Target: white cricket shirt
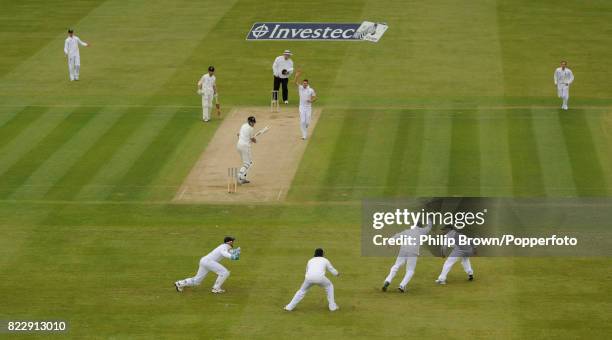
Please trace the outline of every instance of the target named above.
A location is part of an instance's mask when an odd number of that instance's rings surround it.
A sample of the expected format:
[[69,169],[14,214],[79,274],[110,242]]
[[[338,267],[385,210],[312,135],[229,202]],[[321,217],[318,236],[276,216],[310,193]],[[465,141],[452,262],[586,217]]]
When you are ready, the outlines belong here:
[[566,84],[568,85],[572,83],[574,79],[573,73],[570,69],[566,67],[564,71],[561,67],[559,67],[555,70],[554,77],[554,82],[558,87]]
[[338,276],[338,271],[331,265],[330,261],[323,257],[314,257],[308,261],[306,271],[305,278],[309,280],[319,280],[325,277],[326,271],[331,272],[334,276]]
[[306,88],[299,84],[298,89],[300,101],[300,107],[307,108],[311,108],[313,103],[309,102],[312,98],[312,97],[317,95],[314,90],[314,89],[309,86]]
[[250,146],[251,142],[251,138],[253,138],[254,130],[254,128],[247,123],[244,123],[241,127],[239,133],[239,137],[238,144],[249,146]]
[[218,262],[224,258],[230,258],[231,256],[230,252],[228,251],[232,248],[229,244],[223,243],[217,247],[203,258],[207,259],[205,260],[211,260],[217,262]]
[[416,256],[420,255],[420,236],[428,234],[432,228],[432,224],[427,225],[429,226],[423,227],[418,227],[407,229],[393,236],[393,238],[411,237],[414,243],[410,244],[403,244],[400,248],[398,256],[401,257],[405,257]]
[[88,44],[82,41],[76,36],[72,35],[74,36],[66,38],[65,42],[64,51],[65,54],[70,57],[75,56],[79,56],[79,45],[86,46],[88,46]]
[[[287,78],[292,74],[293,70],[293,62],[291,58],[287,59],[284,58],[284,56],[280,56],[275,59],[275,60],[272,67],[274,76],[281,78]],[[287,70],[287,74],[283,75],[282,72],[283,69]]]
[[216,84],[216,77],[213,75],[211,76],[207,73],[201,77],[200,81],[202,84],[202,91],[206,93],[214,93],[214,87]]

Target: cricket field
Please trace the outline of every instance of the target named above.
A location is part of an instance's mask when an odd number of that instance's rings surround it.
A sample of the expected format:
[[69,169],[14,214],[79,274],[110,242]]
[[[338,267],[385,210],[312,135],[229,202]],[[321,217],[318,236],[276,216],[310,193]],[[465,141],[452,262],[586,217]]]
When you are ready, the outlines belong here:
[[[605,257],[474,257],[475,282],[467,282],[459,266],[454,267],[446,287],[433,284],[444,260],[430,256],[420,259],[407,294],[379,292],[393,259],[360,256],[361,199],[372,197],[480,196],[507,197],[606,197],[612,194],[612,3],[606,0],[336,1],[82,0],[7,0],[0,3],[0,289],[0,320],[48,319],[69,321],[69,338],[264,338],[525,338],[609,338],[612,332],[612,259]],[[269,107],[272,61],[287,48],[317,92],[320,116],[285,198],[279,202],[217,203],[175,202],[175,195],[227,114],[238,107]],[[390,27],[379,42],[245,41],[253,22],[360,22],[364,20],[386,22]],[[199,258],[219,244],[226,235],[235,236],[243,251],[240,261],[224,263],[231,272],[223,295],[211,295],[212,274],[198,287],[177,294],[172,282],[195,274]],[[323,289],[314,288],[293,313],[282,311],[303,280],[305,263],[320,246],[342,275],[333,279],[339,311],[327,311]],[[195,84],[210,64],[215,66],[223,115],[204,125]],[[81,47],[81,81],[70,83],[63,44],[69,26],[91,47]],[[562,58],[574,72],[568,111],[560,111],[552,74]],[[290,87],[290,107],[297,107],[295,88]]]

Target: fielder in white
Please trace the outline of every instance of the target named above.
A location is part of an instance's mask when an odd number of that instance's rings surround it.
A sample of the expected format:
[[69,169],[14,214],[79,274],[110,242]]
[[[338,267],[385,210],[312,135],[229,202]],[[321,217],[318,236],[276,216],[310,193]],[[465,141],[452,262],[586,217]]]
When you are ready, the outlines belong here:
[[90,46],[88,43],[84,42],[74,35],[73,29],[68,29],[68,36],[65,41],[64,48],[64,52],[67,58],[68,62],[68,67],[69,71],[70,81],[78,81],[80,72],[80,60],[79,45],[87,47]]
[[476,254],[476,247],[469,245],[463,245],[459,244],[459,237],[460,233],[456,230],[451,228],[451,229],[445,236],[448,238],[453,238],[455,241],[455,245],[450,252],[443,266],[441,273],[435,282],[442,285],[446,284],[446,279],[448,274],[456,262],[461,261],[464,270],[468,276],[468,280],[471,281],[474,279],[474,273],[470,262],[469,257]]
[[308,261],[306,269],[305,279],[302,285],[289,304],[284,307],[285,310],[292,311],[296,306],[304,297],[311,286],[316,285],[323,287],[327,294],[328,306],[330,311],[335,311],[339,309],[334,298],[334,288],[332,283],[325,275],[327,270],[335,276],[339,275],[338,271],[331,265],[330,261],[323,257],[324,253],[323,249],[317,248],[314,253],[314,257]]
[[404,293],[407,285],[411,279],[414,273],[418,257],[420,254],[420,236],[428,234],[432,228],[432,224],[428,223],[427,227],[416,227],[407,229],[393,236],[394,239],[410,238],[415,242],[411,244],[405,244],[401,246],[395,263],[391,268],[389,273],[384,282],[382,289],[383,292],[386,292],[388,287],[397,273],[401,266],[406,265],[406,272],[404,277],[400,283],[398,290],[402,293]]
[[211,111],[213,106],[212,102],[214,97],[218,117],[220,114],[220,107],[218,99],[218,95],[216,83],[216,78],[214,74],[215,70],[214,66],[208,66],[208,72],[203,75],[197,84],[198,88],[198,92],[202,97],[203,122],[209,122],[211,118]]
[[568,110],[569,89],[570,85],[574,80],[574,76],[571,70],[567,66],[567,61],[561,61],[560,66],[555,70],[554,75],[554,83],[557,88],[557,94],[563,101],[561,109]]
[[304,79],[300,84],[299,78],[301,71],[297,70],[295,78],[295,83],[298,88],[299,97],[300,101],[299,107],[300,119],[300,126],[302,134],[302,139],[306,140],[308,133],[308,128],[310,124],[312,113],[312,103],[316,101],[317,99],[315,90],[309,86],[309,82],[308,79]]
[[226,292],[221,288],[224,282],[229,276],[231,272],[219,263],[223,258],[228,258],[232,260],[238,260],[240,256],[240,248],[233,249],[234,238],[229,236],[224,238],[224,243],[220,245],[208,254],[200,259],[199,268],[195,276],[193,277],[177,281],[174,284],[177,291],[182,292],[185,287],[190,287],[199,285],[204,279],[208,272],[213,272],[218,275],[212,289],[212,293],[218,294]]
[[254,135],[254,127],[256,123],[256,120],[254,116],[249,116],[247,122],[242,125],[238,134],[238,141],[236,147],[239,154],[242,162],[242,166],[239,171],[238,177],[238,181],[242,184],[251,183],[247,179],[248,172],[252,165],[251,143],[256,143],[257,141]]

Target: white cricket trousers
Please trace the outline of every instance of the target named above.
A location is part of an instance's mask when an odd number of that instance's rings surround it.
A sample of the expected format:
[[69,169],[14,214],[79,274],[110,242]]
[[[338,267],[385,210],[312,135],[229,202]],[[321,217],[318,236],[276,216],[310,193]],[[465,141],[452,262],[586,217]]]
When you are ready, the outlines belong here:
[[389,273],[385,280],[387,282],[391,283],[393,279],[401,267],[401,266],[406,265],[406,272],[399,286],[403,288],[408,284],[412,277],[414,273],[417,261],[417,256],[412,256],[408,257],[398,256],[395,263],[391,268]]
[[204,92],[202,95],[202,110],[203,114],[202,119],[205,121],[209,121],[211,117],[211,113],[213,105],[213,101],[214,93],[210,92]]
[[335,302],[334,295],[334,288],[332,283],[327,277],[323,277],[318,279],[305,279],[305,280],[300,288],[295,294],[293,298],[289,304],[285,308],[289,310],[293,310],[297,305],[304,297],[310,288],[314,285],[316,285],[324,288],[327,294],[328,306],[330,310],[336,310],[338,307]]
[[68,65],[70,80],[77,80],[79,79],[80,67],[80,55],[75,55],[71,56],[68,56]]
[[181,287],[188,287],[200,285],[203,280],[208,272],[213,272],[218,275],[216,280],[213,286],[213,289],[220,289],[225,280],[229,277],[230,271],[218,262],[212,260],[208,260],[204,257],[200,259],[198,271],[194,277],[193,277],[178,281]]
[[245,180],[248,174],[248,172],[252,165],[253,164],[251,154],[251,149],[250,145],[245,145],[241,143],[238,143],[236,148],[241,158],[242,166],[239,171],[239,180]]
[[469,275],[473,275],[473,272],[469,258],[470,257],[448,257],[445,262],[441,273],[437,280],[446,281],[447,276],[453,266],[457,261],[461,261],[464,271]]
[[300,117],[300,126],[302,134],[302,138],[306,140],[308,133],[308,128],[310,124],[312,108],[310,107],[305,107],[301,106],[299,107]]
[[310,107],[305,107],[300,105],[300,128],[302,131],[302,138],[304,139],[308,138],[308,126],[310,126],[310,119],[312,116],[312,108]]
[[566,85],[562,84],[557,86],[558,97],[562,99],[563,101],[562,108],[567,109],[568,105],[569,93],[569,85]]

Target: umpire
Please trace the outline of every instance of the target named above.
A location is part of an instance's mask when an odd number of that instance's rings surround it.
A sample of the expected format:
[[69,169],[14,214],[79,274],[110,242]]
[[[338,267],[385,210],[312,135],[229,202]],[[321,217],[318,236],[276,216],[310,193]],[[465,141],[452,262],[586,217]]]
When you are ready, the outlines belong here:
[[[272,66],[274,78],[273,90],[276,91],[276,96],[278,96],[278,92],[281,84],[282,84],[282,98],[284,103],[288,105],[288,79],[293,72],[293,62],[291,58],[292,54],[290,50],[285,50],[282,55],[277,57],[274,62]],[[273,99],[278,100],[278,98],[276,97]]]

